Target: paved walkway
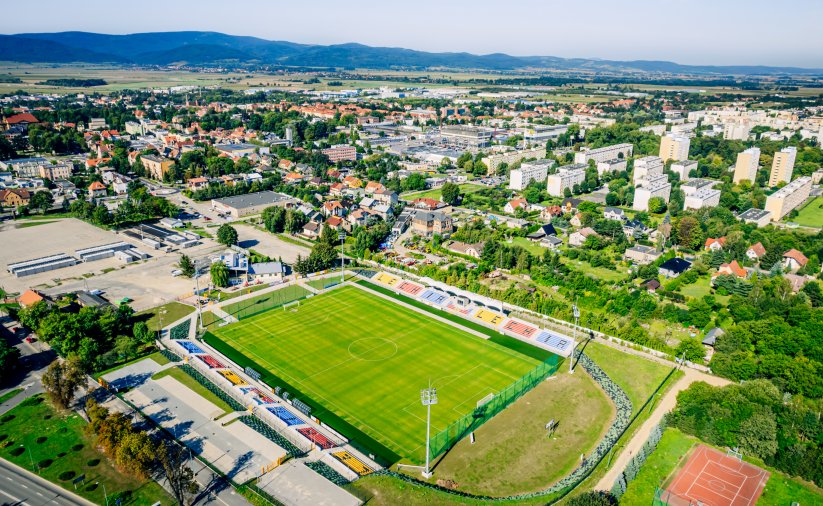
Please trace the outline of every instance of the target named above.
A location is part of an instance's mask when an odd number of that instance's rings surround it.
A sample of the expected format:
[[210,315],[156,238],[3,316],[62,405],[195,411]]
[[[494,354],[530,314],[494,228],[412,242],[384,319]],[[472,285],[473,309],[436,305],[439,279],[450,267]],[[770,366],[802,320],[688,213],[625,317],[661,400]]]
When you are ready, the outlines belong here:
[[686,389],[694,382],[702,381],[715,386],[724,386],[730,384],[729,380],[690,369],[683,369],[684,375],[663,397],[659,402],[649,418],[640,427],[629,442],[624,445],[621,452],[614,461],[612,466],[594,488],[598,490],[610,491],[619,474],[625,469],[629,461],[645,443],[654,427],[658,425],[665,414],[673,410],[676,405],[678,393]]

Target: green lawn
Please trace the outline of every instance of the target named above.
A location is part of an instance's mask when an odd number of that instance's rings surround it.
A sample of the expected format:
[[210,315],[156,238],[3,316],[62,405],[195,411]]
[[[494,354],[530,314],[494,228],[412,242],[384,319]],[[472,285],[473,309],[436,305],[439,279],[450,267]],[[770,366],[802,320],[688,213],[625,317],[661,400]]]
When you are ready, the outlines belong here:
[[589,343],[585,349],[585,353],[605,371],[607,375],[625,391],[632,402],[635,414],[654,391],[670,373],[672,367],[615,349],[595,341]]
[[[441,188],[434,189],[418,192],[411,192],[401,196],[405,199],[431,198],[439,201],[441,197]],[[465,183],[459,185],[461,194],[476,193],[488,187],[474,184]]]
[[817,197],[804,206],[799,212],[799,214],[796,218],[788,220],[805,226],[819,228],[823,228],[823,197]]
[[226,412],[233,412],[234,410],[224,401],[207,389],[193,378],[178,367],[171,367],[155,374],[152,379],[156,380],[166,376],[171,376],[192,390],[196,393]]
[[[160,330],[161,326],[161,319],[163,326],[167,326],[173,322],[178,320],[194,312],[197,309],[192,306],[180,303],[180,302],[173,301],[163,305],[136,313],[136,317],[143,317],[151,330],[156,331]],[[165,313],[161,312],[165,309]]]
[[258,285],[254,285],[230,292],[219,290],[214,290],[209,293],[210,297],[215,300],[219,299],[220,302],[230,300],[237,297],[262,290],[270,286],[266,284],[260,284]]
[[26,228],[49,224],[57,222],[55,221],[40,220],[42,221],[32,221],[22,222],[17,225],[17,228]]
[[627,277],[625,271],[621,271],[610,269],[603,267],[592,267],[588,262],[575,259],[574,260],[562,255],[560,257],[562,263],[575,270],[578,270],[595,278],[613,282],[621,281]]
[[452,422],[475,409],[477,401],[489,394],[498,392],[536,367],[538,361],[376,296],[358,288],[347,286],[304,300],[294,311],[273,310],[212,331],[215,336],[273,375],[282,379],[277,386],[285,386],[295,396],[314,405],[313,414],[324,421],[334,416],[400,456],[420,463],[424,458],[425,411],[420,404],[420,390],[430,382],[438,389],[439,403],[432,409],[432,433],[436,434]]
[[[165,505],[174,504],[172,500],[156,482],[132,478],[120,473],[109,464],[107,458],[95,448],[93,437],[86,432],[86,423],[79,415],[72,413],[68,415],[55,411],[42,395],[25,401],[0,418],[1,457],[31,471],[33,460],[42,477],[97,504],[105,504],[104,488],[96,483],[104,485],[111,505],[120,497],[123,505],[148,505],[159,501]],[[80,476],[85,476],[85,481],[75,491],[71,479]]]
[[547,249],[536,242],[534,242],[524,237],[512,237],[512,244],[514,245],[521,246],[533,255],[542,256]]
[[262,311],[273,308],[292,301],[300,299],[312,293],[300,285],[290,285],[283,288],[230,304],[222,306],[222,310],[231,315],[239,316],[240,318]]
[[[648,506],[651,502],[657,487],[672,474],[680,460],[693,445],[700,443],[698,439],[673,428],[667,428],[657,448],[648,458],[635,479],[628,484],[626,492],[620,499],[620,504],[628,506]],[[770,468],[766,468],[772,473],[758,502],[758,506],[787,506],[795,502],[803,506],[823,503],[823,490],[815,486],[787,476]],[[752,462],[756,465],[764,467],[761,462]]]
[[94,378],[99,378],[113,372],[128,366],[146,359],[150,359],[160,365],[165,365],[170,361],[162,354],[158,351],[148,355],[142,356],[116,366],[104,371],[92,374]]
[[[587,373],[569,374],[563,369],[550,380],[542,382],[512,405],[475,431],[476,441],[473,445],[467,438],[457,444],[436,466],[433,480],[450,479],[460,484],[459,490],[481,495],[504,496],[543,490],[571,472],[579,463],[580,452],[588,454],[598,443],[614,418],[614,409],[609,399]],[[553,418],[559,420],[560,424],[552,439],[547,438],[545,423]]]

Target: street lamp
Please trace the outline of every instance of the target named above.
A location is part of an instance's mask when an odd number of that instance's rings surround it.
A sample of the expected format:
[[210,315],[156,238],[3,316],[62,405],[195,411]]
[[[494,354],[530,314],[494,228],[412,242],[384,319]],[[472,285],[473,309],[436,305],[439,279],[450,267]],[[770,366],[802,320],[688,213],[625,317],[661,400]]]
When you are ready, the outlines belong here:
[[101,485],[103,489],[104,493],[105,502],[106,506],[108,506],[107,492],[104,484],[98,481],[96,484]]
[[[32,467],[33,471],[34,469],[39,475],[39,467],[35,466],[35,464],[33,460],[32,453],[30,447],[25,447],[28,451],[29,457],[30,455],[30,460]],[[21,448],[24,448],[24,445],[20,445]]]
[[421,390],[421,401],[422,405],[427,407],[427,418],[426,441],[426,459],[425,468],[422,474],[427,479],[433,475],[430,469],[430,424],[431,406],[437,404],[438,400],[437,396],[436,389],[430,385],[429,388]]
[[158,339],[159,341],[162,337],[163,321],[163,317],[166,313],[167,312],[166,308],[161,308],[158,313],[159,314],[160,326],[158,332]]
[[338,235],[341,242],[341,283],[345,282],[344,281],[344,241],[346,237],[346,232],[341,229]]
[[574,371],[574,355],[576,344],[576,332],[579,319],[580,313],[579,309],[576,303],[572,306],[573,310],[573,314],[575,321],[575,326],[573,330],[573,345],[571,354],[570,359],[570,369],[569,371],[572,375]]

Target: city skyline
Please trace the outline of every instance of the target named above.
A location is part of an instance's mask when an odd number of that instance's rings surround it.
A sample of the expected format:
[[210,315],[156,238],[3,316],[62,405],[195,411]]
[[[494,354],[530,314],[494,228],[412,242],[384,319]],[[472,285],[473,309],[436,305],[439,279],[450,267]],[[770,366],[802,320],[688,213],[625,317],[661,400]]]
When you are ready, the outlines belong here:
[[637,0],[619,8],[606,0],[594,0],[583,6],[525,0],[503,6],[488,0],[473,1],[470,8],[462,1],[441,5],[431,0],[421,0],[413,8],[363,0],[353,0],[344,7],[325,0],[314,1],[312,10],[296,4],[273,4],[260,0],[242,0],[229,7],[215,0],[171,3],[149,0],[136,4],[118,5],[117,12],[109,16],[89,16],[88,11],[110,10],[110,4],[93,0],[81,11],[56,0],[44,0],[3,6],[7,15],[0,22],[0,33],[9,34],[36,32],[81,31],[116,34],[150,32],[200,30],[309,44],[338,44],[354,42],[372,46],[396,47],[435,52],[504,53],[516,56],[549,56],[619,60],[664,60],[693,65],[769,65],[823,68],[823,32],[815,28],[815,20],[823,18],[823,4],[806,0],[796,0],[792,9],[776,7],[763,1],[728,0],[720,6],[706,0],[687,2],[680,0]]

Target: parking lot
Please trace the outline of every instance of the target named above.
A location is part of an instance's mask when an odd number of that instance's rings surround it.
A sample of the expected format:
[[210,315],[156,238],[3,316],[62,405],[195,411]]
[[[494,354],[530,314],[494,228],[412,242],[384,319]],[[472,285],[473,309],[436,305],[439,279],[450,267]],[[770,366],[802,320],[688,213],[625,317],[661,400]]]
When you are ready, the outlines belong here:
[[281,258],[286,263],[291,264],[296,260],[298,255],[305,257],[310,254],[310,248],[301,246],[285,241],[270,233],[256,228],[250,225],[242,223],[233,224],[238,232],[239,245],[244,248],[253,250],[261,254],[268,256],[274,260]]
[[[194,280],[181,277],[172,277],[171,273],[180,257],[180,252],[167,253],[160,250],[154,250],[130,237],[101,229],[77,219],[66,218],[23,228],[17,227],[21,222],[6,222],[0,225],[0,268],[0,284],[7,292],[22,292],[32,287],[50,295],[79,290],[101,290],[105,292],[104,297],[113,302],[126,298],[133,299],[132,306],[137,311],[159,305],[192,291],[195,284]],[[116,258],[108,258],[18,278],[6,270],[7,264],[59,253],[65,253],[74,256],[75,250],[120,241],[128,242],[151,256],[147,260],[126,264]],[[204,244],[183,251],[192,258],[202,258],[223,248],[210,240],[204,240]],[[207,275],[200,280],[208,283]]]

